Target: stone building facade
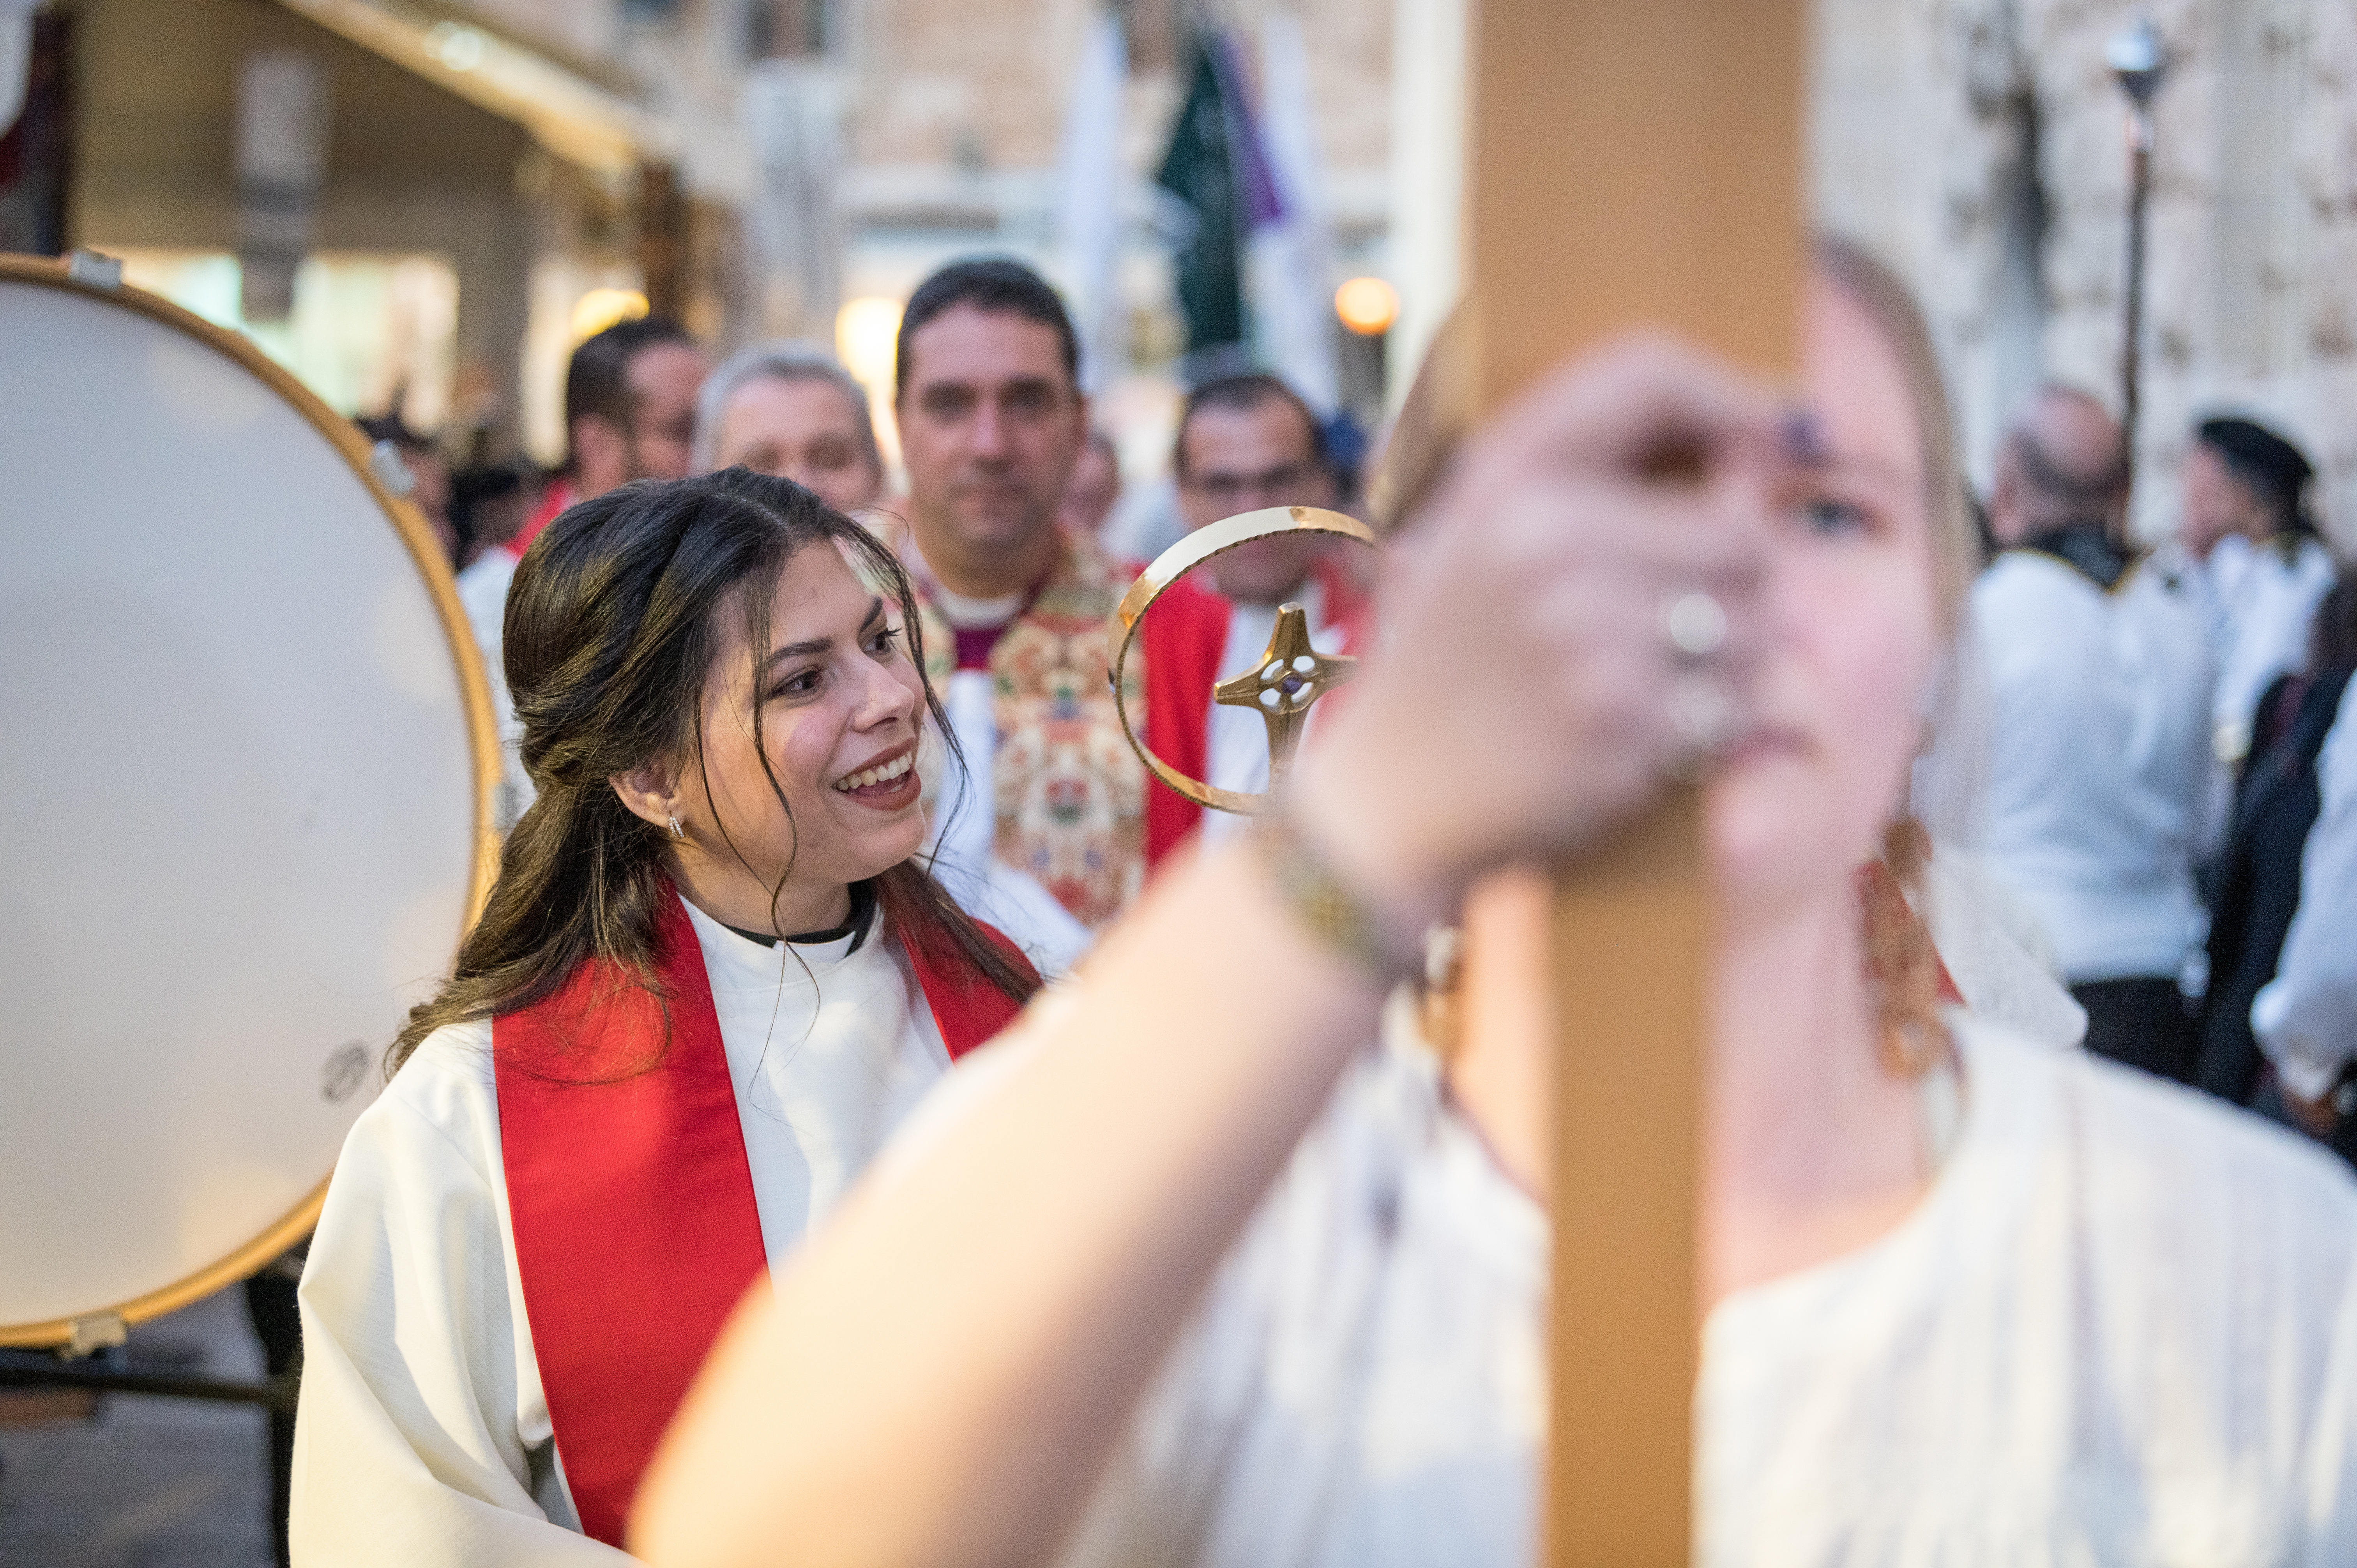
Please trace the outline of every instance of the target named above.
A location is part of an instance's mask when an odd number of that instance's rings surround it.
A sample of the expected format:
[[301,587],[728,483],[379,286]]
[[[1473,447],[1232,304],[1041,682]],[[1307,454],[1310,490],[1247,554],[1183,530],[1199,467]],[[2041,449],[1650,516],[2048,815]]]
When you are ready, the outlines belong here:
[[1871,243],[1907,274],[1927,303],[1956,390],[1969,464],[1981,482],[2005,425],[2041,379],[2064,380],[2119,402],[2128,172],[2124,100],[2104,62],[2106,40],[2147,13],[2168,38],[2174,60],[2157,102],[2136,521],[2140,536],[2155,538],[2175,525],[2177,467],[2191,420],[2216,408],[2248,412],[2293,434],[2319,465],[2320,521],[2345,549],[2357,544],[2357,10],[2341,0],[2169,0],[2147,7],[2115,0],[1818,0],[1811,140],[1813,202],[1821,221]]
[[[228,152],[232,70],[241,51],[270,44],[315,49],[334,66],[339,112],[317,236],[322,248],[406,246],[448,253],[457,272],[457,355],[485,403],[552,438],[554,383],[576,297],[596,286],[645,287],[720,348],[770,335],[834,338],[840,306],[866,295],[896,300],[942,260],[979,251],[1016,252],[1056,274],[1056,158],[1082,45],[1102,16],[1119,19],[1127,54],[1118,141],[1127,184],[1120,294],[1131,392],[1167,377],[1179,329],[1149,188],[1184,83],[1187,27],[1213,21],[1251,52],[1272,16],[1290,17],[1306,41],[1309,104],[1338,277],[1371,271],[1398,285],[1403,316],[1391,341],[1395,388],[1454,289],[1455,139],[1467,0],[51,0],[81,38],[82,143],[75,161],[74,242],[221,248],[231,242],[236,199]],[[2125,104],[2104,63],[2104,44],[2144,9],[2130,0],[1816,0],[1809,137],[1814,211],[1891,258],[1925,298],[1956,390],[1969,463],[1981,481],[2006,421],[2042,378],[2078,382],[2116,401],[2124,269]],[[2147,537],[2169,528],[2188,421],[2212,407],[2243,408],[2287,427],[2325,470],[2319,505],[2329,530],[2357,544],[2357,10],[2345,0],[2153,0],[2176,60],[2158,98],[2136,522]],[[501,114],[436,61],[376,58],[321,19],[376,13],[404,17],[449,59],[469,28],[532,53],[640,140],[619,168],[564,156],[520,113]]]
[[312,254],[409,256],[444,270],[456,319],[447,427],[488,431],[488,446],[553,459],[562,445],[555,389],[587,296],[637,289],[722,351],[761,337],[834,340],[842,306],[867,295],[898,301],[931,268],[961,253],[1017,253],[1057,277],[1056,162],[1083,43],[1103,17],[1118,21],[1127,52],[1119,140],[1125,179],[1118,322],[1130,381],[1160,378],[1179,332],[1150,188],[1190,64],[1189,28],[1220,26],[1252,57],[1266,20],[1282,12],[1305,37],[1311,114],[1341,276],[1389,269],[1393,0],[48,0],[71,42],[75,142],[59,161],[70,185],[61,242],[158,258],[220,257],[237,251],[239,71],[260,51],[315,59],[329,121],[308,239]]

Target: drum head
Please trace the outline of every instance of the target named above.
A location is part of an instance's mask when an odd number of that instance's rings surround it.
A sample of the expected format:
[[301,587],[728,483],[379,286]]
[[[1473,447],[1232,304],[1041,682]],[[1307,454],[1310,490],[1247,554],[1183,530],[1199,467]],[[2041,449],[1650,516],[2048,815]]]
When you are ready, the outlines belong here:
[[481,840],[497,763],[480,669],[440,554],[420,518],[373,477],[361,437],[245,342],[136,290],[81,285],[52,264],[9,258],[0,272],[0,1345],[67,1342],[76,1319],[154,1316],[258,1268],[308,1230],[345,1132],[382,1085],[382,1053],[411,1004],[444,972],[485,886]]

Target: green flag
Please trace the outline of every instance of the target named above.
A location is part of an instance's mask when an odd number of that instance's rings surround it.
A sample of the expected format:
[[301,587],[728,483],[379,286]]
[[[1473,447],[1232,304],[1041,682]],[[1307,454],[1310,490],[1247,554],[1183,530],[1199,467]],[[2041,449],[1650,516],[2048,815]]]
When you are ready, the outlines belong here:
[[1188,322],[1187,349],[1193,354],[1248,341],[1240,264],[1240,213],[1228,109],[1211,51],[1198,48],[1192,81],[1157,180],[1188,212],[1189,220],[1180,224],[1175,249],[1177,295]]

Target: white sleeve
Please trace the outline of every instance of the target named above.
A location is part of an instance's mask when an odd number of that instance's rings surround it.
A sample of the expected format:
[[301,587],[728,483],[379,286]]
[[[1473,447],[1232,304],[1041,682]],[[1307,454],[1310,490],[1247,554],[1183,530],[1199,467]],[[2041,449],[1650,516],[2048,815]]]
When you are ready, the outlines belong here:
[[1535,1204],[1509,1185],[1468,1126],[1444,1112],[1435,1066],[1388,1046],[1370,1051],[1350,1069],[1229,1255],[1149,1388],[1057,1563],[1059,1568],[1286,1568],[1311,1563],[1372,1568],[1532,1561],[1546,1392],[1542,1325],[1546,1278],[1546,1221]]
[[[1545,1398],[1542,1320],[1547,1255],[1544,1214],[1505,1179],[1469,1126],[1446,1112],[1435,1066],[1407,1045],[1412,1012],[1395,1004],[1385,1015],[1389,1041],[1352,1065],[1206,1288],[1187,1326],[1154,1376],[1054,1563],[1060,1568],[1284,1568],[1312,1562],[1381,1568],[1407,1564],[1529,1561]],[[865,1180],[893,1183],[1017,1079],[1074,989],[1046,995],[1015,1028],[962,1061],[902,1127]]]
[[305,1360],[293,1473],[291,1536],[294,1563],[343,1568],[447,1568],[495,1563],[508,1568],[628,1563],[630,1558],[550,1519],[568,1508],[552,1474],[554,1444],[527,1446],[519,1426],[518,1367],[530,1344],[511,1291],[500,1204],[487,1174],[451,1134],[412,1104],[397,1085],[357,1122],[340,1157],[307,1262],[300,1295]]
[[2357,1269],[2353,1269],[2334,1325],[2320,1397],[2316,1402],[2318,1419],[2307,1443],[2307,1509],[2303,1563],[2318,1568],[2357,1562]]
[[2303,851],[2299,904],[2286,940],[2275,979],[2260,991],[2252,1007],[2252,1026],[2259,1043],[2290,1092],[2313,1101],[2328,1091],[2345,1063],[2357,1058],[2357,682],[2352,682],[2341,701],[2317,769],[2323,805]]

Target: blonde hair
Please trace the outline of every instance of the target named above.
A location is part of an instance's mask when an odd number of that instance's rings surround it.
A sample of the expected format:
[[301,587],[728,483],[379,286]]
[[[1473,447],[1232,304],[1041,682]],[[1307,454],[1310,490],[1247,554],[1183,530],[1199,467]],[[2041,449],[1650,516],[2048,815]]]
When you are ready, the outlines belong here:
[[1820,234],[1812,247],[1814,266],[1875,323],[1900,364],[1914,405],[1922,456],[1936,604],[1943,630],[1953,635],[1962,622],[1964,597],[1979,567],[1980,548],[1955,442],[1951,405],[1938,357],[1925,319],[1910,289],[1894,270],[1857,242],[1836,235]]

